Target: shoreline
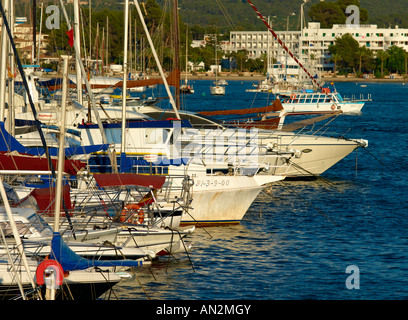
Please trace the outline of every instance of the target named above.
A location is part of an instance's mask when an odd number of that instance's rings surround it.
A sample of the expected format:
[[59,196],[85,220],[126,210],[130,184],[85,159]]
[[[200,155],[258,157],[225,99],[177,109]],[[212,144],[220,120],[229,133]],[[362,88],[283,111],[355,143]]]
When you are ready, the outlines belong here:
[[[321,81],[328,82],[359,82],[368,83],[373,82],[371,83],[378,82],[392,82],[401,83],[408,82],[407,78],[388,79],[390,78],[373,78],[367,79],[355,77],[323,77]],[[228,81],[248,81],[252,80],[255,82],[260,81],[265,79],[265,77],[260,75],[248,76],[229,76],[221,75],[216,78],[220,79],[224,79]],[[195,75],[189,75],[187,80],[215,80],[215,76]],[[182,81],[184,76],[181,76]]]
[[[408,82],[408,78],[395,78],[391,79],[389,78],[370,78],[368,79],[351,76],[347,77],[341,76],[339,77],[323,77],[322,81],[326,83],[331,82],[352,82],[371,83],[382,82],[399,83],[403,83]],[[258,74],[247,75],[227,74],[221,74],[216,77],[219,79],[223,79],[229,81],[252,81],[256,82],[264,80],[265,76]],[[215,76],[213,75],[202,74],[198,75],[192,75],[188,74],[188,80],[215,80]],[[45,77],[56,78],[62,77],[57,73],[50,73],[44,75]],[[156,79],[161,77],[157,74],[152,74],[148,76],[152,79]],[[186,75],[182,73],[180,75],[180,80],[184,81]],[[124,76],[118,75],[114,75],[112,76],[120,78]],[[168,74],[165,75],[168,76]]]
[[373,78],[367,79],[355,77],[342,78],[336,77],[325,77],[324,76],[323,81],[328,82],[361,82],[365,83],[376,82],[394,82],[401,83],[408,82],[407,78],[388,79],[390,78]]

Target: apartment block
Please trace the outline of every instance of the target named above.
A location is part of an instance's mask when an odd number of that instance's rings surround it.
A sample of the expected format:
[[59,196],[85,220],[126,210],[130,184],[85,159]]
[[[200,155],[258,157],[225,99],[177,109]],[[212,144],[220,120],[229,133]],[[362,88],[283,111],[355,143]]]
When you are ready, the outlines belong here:
[[[351,34],[360,44],[374,51],[385,50],[394,45],[399,46],[408,52],[408,29],[402,29],[397,26],[394,28],[380,28],[376,25],[335,25],[330,29],[325,29],[321,27],[319,22],[309,22],[307,26],[301,31],[275,31],[279,38],[292,52],[306,64],[315,66],[318,70],[329,71],[334,69],[334,64],[331,60],[331,55],[329,51],[329,46],[335,43],[337,37],[340,37],[347,33]],[[281,47],[269,31],[234,31],[230,33],[230,44],[229,51],[237,51],[245,48],[249,53],[249,57],[254,59],[262,57],[263,54],[269,51],[272,57],[279,60],[285,54]]]

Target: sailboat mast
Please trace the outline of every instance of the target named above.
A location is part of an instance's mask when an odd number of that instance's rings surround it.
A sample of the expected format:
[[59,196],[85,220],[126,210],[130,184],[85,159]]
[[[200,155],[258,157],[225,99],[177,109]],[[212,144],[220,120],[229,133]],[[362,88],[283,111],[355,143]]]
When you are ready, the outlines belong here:
[[32,33],[32,40],[33,38],[32,45],[32,63],[34,64],[36,60],[35,58],[36,48],[36,0],[33,0],[32,13],[32,28],[33,26]]
[[137,23],[135,18],[134,27],[134,40],[135,51],[134,64],[136,73],[138,70],[139,72],[138,66],[138,62],[137,64],[138,58],[138,53],[137,36]]
[[[13,136],[15,136],[15,109],[14,100],[15,82],[14,75],[15,71],[14,62],[14,54],[11,45],[9,45],[9,63],[10,73],[12,76],[8,83],[8,112],[7,131]],[[14,0],[10,0],[10,12],[9,17],[12,24],[14,25],[15,18],[14,17]],[[13,37],[14,37],[14,27],[10,30]]]
[[247,0],[247,1],[263,22],[267,28],[272,34],[274,38],[278,41],[279,45],[288,53],[303,70],[316,85],[322,90],[324,89],[322,87],[317,81],[303,65],[294,55],[281,40],[274,31],[269,25],[265,19],[255,6],[252,4],[251,0]]
[[[85,83],[86,88],[91,102],[91,106],[94,112],[94,115],[101,133],[103,143],[108,144],[104,128],[98,111],[96,105],[92,89],[86,75],[84,67],[80,58],[77,54],[75,59],[79,60],[79,64],[81,71],[82,78]],[[68,29],[71,29],[71,24],[69,18],[62,0],[60,0],[60,5],[63,11],[64,16],[67,23]],[[110,156],[113,169],[114,172],[117,172],[117,168],[115,164],[116,162],[116,158],[110,149],[108,149],[109,156]],[[78,52],[77,44],[74,40],[74,46],[75,52]]]
[[80,34],[79,21],[79,0],[74,0],[74,40],[76,44],[78,50],[74,53],[79,56],[79,59],[76,59],[76,71],[77,93],[77,99],[78,103],[82,105],[83,104],[82,87],[82,79],[80,65],[79,65],[81,58]]
[[[301,33],[299,41],[299,49],[300,47],[299,54],[300,59],[302,62],[304,58],[303,57],[302,43],[304,34],[304,6],[307,0],[304,0],[304,3],[301,4]],[[298,78],[302,80],[303,76],[300,69],[299,68]]]
[[105,31],[103,26],[102,29],[102,33],[101,48],[100,52],[101,66],[101,75],[104,75],[104,71],[105,67],[104,62],[105,50]]
[[108,71],[109,63],[109,18],[107,15],[106,26],[107,24],[106,29],[106,46],[105,44],[106,50],[105,54],[106,56],[106,66]]
[[[37,61],[40,66],[40,52],[41,44],[42,30],[43,12],[44,3],[41,3],[40,19],[39,36],[38,40],[37,57]],[[13,21],[12,19],[11,21]]]
[[[270,34],[268,31],[267,36],[267,53],[266,60],[267,58],[266,66],[267,64],[266,69],[266,73],[269,74],[269,69],[271,65],[270,60]],[[270,22],[270,18],[268,15],[268,25]]]
[[[287,80],[287,76],[288,62],[288,51],[286,51],[285,56],[285,81]],[[286,32],[287,30],[285,37],[285,45],[287,45],[288,41],[287,41],[289,30],[289,16],[287,16],[287,27]]]
[[186,26],[186,50],[185,67],[185,84],[187,84],[187,73],[188,69],[187,71],[188,61],[188,26]]
[[3,185],[3,177],[0,176],[0,194],[3,201],[5,210],[9,221],[16,244],[17,250],[18,250],[27,273],[27,275],[31,284],[34,290],[36,288],[28,262],[20,236],[12,213],[10,205],[8,201],[7,196],[5,189]]
[[172,94],[165,76],[159,59],[147,27],[142,13],[140,7],[140,6],[137,0],[133,0],[138,13],[139,18],[141,22],[147,38],[157,65],[159,72],[164,84],[166,91],[169,96],[169,99],[174,111],[175,111],[176,118],[181,119]]
[[175,100],[177,109],[180,109],[180,78],[179,57],[179,29],[178,8],[178,0],[173,0],[173,17],[174,33],[173,37],[174,41],[174,69],[176,74],[175,95]]
[[96,40],[96,50],[95,48],[96,54],[95,52],[96,56],[96,69],[98,73],[99,67],[99,22],[97,22]]
[[[5,25],[5,21],[3,18],[2,29],[1,43],[0,70],[0,121],[4,121],[5,113],[5,102],[6,82],[6,67],[8,51],[8,46],[7,35]],[[8,0],[4,2],[4,9],[5,15],[9,15],[9,2]]]
[[91,4],[91,0],[89,0],[89,54],[88,69],[89,73],[91,68],[92,50],[92,25]]
[[[125,142],[126,132],[126,104],[127,82],[127,66],[128,34],[128,18],[129,0],[125,0],[124,21],[124,49],[123,72],[123,76],[122,99],[122,116],[121,149],[121,155],[123,156],[125,152],[126,140]],[[121,171],[125,169],[125,165],[121,163]]]
[[215,86],[218,86],[218,65],[217,48],[217,34],[215,34],[215,45],[214,43],[215,51]]
[[65,138],[65,126],[67,94],[68,62],[69,57],[65,55],[61,56],[63,63],[63,83],[62,90],[61,113],[61,120],[60,131],[59,144],[58,157],[57,172],[55,200],[54,223],[54,232],[59,232],[60,216],[60,212],[62,200],[62,175],[64,168],[64,164],[65,152],[64,148]]
[[218,66],[217,51],[217,34],[215,34],[215,66],[216,64],[215,73],[215,83],[217,86],[217,80],[218,70]]
[[128,16],[128,24],[129,22],[128,30],[129,40],[128,38],[129,44],[128,43],[129,49],[129,69],[129,73],[132,74],[133,70],[133,63],[132,59],[133,55],[132,50],[132,18],[131,11],[129,11]]

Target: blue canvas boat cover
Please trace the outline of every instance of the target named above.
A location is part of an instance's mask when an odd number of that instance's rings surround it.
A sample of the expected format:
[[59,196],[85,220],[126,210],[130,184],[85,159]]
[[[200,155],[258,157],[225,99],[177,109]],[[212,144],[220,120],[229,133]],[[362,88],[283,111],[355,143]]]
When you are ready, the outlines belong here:
[[[85,154],[88,154],[101,151],[105,151],[109,148],[109,144],[98,144],[100,145],[78,146],[68,147],[64,149],[65,156],[71,157],[70,156]],[[36,155],[41,156],[45,153],[44,149],[40,148],[27,148],[26,152],[25,153],[32,155]],[[49,148],[49,152],[50,156],[58,156],[59,152],[59,148]]]
[[[4,122],[0,122],[0,129],[1,133],[0,142],[0,150],[5,152],[10,151],[16,151],[19,153],[41,156],[41,155],[45,154],[45,150],[42,148],[31,148],[23,146],[20,142],[7,132],[4,125]],[[88,154],[108,149],[109,145],[107,144],[97,144],[99,145],[80,146],[76,146],[65,148],[65,155],[70,156],[84,154]],[[52,156],[58,156],[58,148],[49,148],[49,154]]]
[[[126,121],[126,128],[163,128],[163,129],[176,127],[185,128],[191,128],[192,126],[188,119],[181,120],[173,119],[169,119],[165,120],[160,120],[138,121]],[[116,122],[114,123],[103,123],[103,127],[106,129],[115,129],[115,128],[119,129],[123,128],[121,122]],[[98,124],[91,123],[93,124],[79,124],[77,129],[99,129]]]
[[5,130],[4,122],[0,122],[0,129],[1,133],[0,142],[0,151],[16,151],[20,153],[26,153],[27,149],[26,147],[25,147],[12,136]]
[[58,261],[61,265],[64,271],[83,270],[92,267],[112,267],[116,266],[123,267],[134,267],[143,265],[141,261],[131,260],[97,260],[84,258],[80,256],[70,249],[68,245],[64,242],[59,232],[54,232],[53,237],[51,244],[51,253],[49,258]]

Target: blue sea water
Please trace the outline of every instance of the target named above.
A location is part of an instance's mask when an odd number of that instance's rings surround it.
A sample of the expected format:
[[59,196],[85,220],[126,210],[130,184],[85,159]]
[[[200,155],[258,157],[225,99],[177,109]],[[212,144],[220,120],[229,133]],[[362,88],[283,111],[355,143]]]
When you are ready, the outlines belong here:
[[[193,244],[192,252],[154,261],[149,268],[137,269],[136,278],[118,284],[115,291],[118,299],[151,300],[302,300],[306,299],[327,300],[391,300],[408,298],[408,231],[407,179],[408,165],[405,157],[408,153],[408,84],[398,83],[368,83],[366,88],[355,82],[335,82],[338,91],[347,96],[371,93],[373,102],[367,102],[360,115],[341,115],[330,124],[330,133],[368,140],[368,147],[354,152],[327,171],[319,179],[304,181],[284,181],[273,186],[271,196],[261,193],[248,211],[240,225],[199,228],[187,240]],[[266,94],[245,93],[245,89],[251,87],[252,81],[229,80],[225,96],[211,96],[209,92],[210,81],[206,80],[193,81],[195,94],[182,97],[183,108],[193,111],[243,108],[264,106],[271,97]],[[355,288],[351,290],[347,283],[352,277]],[[354,266],[353,272],[347,272],[348,266]]]

